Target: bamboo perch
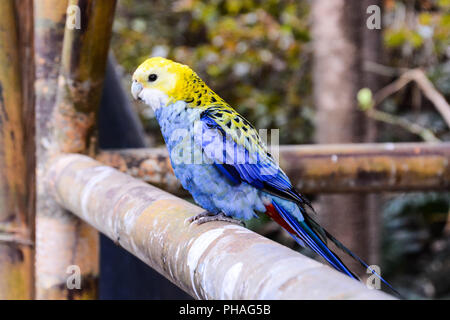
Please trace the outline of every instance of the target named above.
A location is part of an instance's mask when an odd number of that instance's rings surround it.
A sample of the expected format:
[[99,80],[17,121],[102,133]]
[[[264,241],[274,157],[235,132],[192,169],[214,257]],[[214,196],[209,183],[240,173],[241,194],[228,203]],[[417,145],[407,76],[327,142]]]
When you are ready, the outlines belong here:
[[[116,1],[73,0],[67,1],[47,0],[35,2],[37,27],[36,37],[37,91],[38,100],[37,104],[38,184],[37,247],[36,269],[37,273],[36,290],[38,299],[93,299],[97,297],[98,270],[98,232],[57,205],[48,195],[42,179],[46,172],[48,161],[62,152],[94,153],[95,149],[94,137],[96,112],[100,99]],[[83,290],[69,289],[66,284],[69,274],[68,267],[74,265],[80,267]],[[75,23],[73,28],[65,27],[65,14],[69,4],[79,7],[80,30]],[[67,18],[74,19],[74,15]]]
[[428,190],[448,190],[450,186],[450,143],[429,144],[423,143],[387,143],[377,144],[370,143],[362,144],[291,146],[281,147],[281,164],[300,191],[308,193],[330,192],[334,193],[345,192],[374,192]]
[[21,85],[21,70],[19,62],[20,58],[13,0],[1,0],[0,5],[0,279],[0,299],[33,299],[33,249],[32,232],[33,220],[27,208],[25,151],[24,130],[22,114],[23,103]]
[[[431,144],[417,143],[385,143],[378,144],[309,145],[293,146],[280,146],[280,165],[300,191],[307,193],[371,192],[395,191],[430,190],[447,190],[450,186],[450,143]],[[173,173],[166,148],[156,148],[154,149],[132,149],[103,151],[96,157],[99,161],[159,187],[177,195],[186,195]]]
[[199,226],[186,224],[185,219],[202,211],[202,209],[172,195],[102,164],[86,156],[74,154],[62,155],[52,163],[47,178],[50,193],[63,206],[87,222],[146,263],[196,299],[392,299],[392,297],[378,290],[369,290],[362,284],[326,266],[244,228],[237,225],[221,222],[211,222]]

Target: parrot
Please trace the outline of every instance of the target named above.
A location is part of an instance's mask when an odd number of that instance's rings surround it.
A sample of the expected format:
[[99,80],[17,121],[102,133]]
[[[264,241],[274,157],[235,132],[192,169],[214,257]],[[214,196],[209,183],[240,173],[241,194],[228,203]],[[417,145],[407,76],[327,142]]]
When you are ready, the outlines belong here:
[[142,101],[153,110],[168,150],[171,163],[176,177],[193,198],[205,211],[187,219],[191,223],[201,224],[211,221],[226,221],[247,220],[265,214],[287,231],[299,245],[309,248],[324,259],[330,266],[356,280],[360,280],[327,245],[328,240],[369,270],[390,288],[396,292],[389,283],[315,221],[312,216],[315,212],[310,202],[294,188],[289,179],[269,152],[254,126],[236,111],[207,85],[189,66],[161,57],[151,57],[140,64],[132,76],[131,93],[134,99]]

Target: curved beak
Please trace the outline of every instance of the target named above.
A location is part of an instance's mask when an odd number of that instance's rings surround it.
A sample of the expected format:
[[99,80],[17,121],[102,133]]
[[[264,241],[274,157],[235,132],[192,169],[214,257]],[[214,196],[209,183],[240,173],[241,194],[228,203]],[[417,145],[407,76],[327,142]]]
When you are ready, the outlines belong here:
[[142,84],[135,80],[133,80],[131,88],[131,92],[134,99],[141,100],[141,97],[140,99],[139,95],[143,89],[143,88]]

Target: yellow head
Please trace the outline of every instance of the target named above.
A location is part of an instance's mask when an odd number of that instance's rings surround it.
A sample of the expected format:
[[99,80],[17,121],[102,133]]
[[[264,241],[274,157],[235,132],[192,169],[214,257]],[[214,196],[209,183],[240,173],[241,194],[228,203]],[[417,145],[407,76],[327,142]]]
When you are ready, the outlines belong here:
[[192,74],[193,72],[190,68],[184,65],[174,62],[170,60],[158,57],[154,57],[146,60],[136,70],[133,75],[133,81],[131,89],[133,97],[136,99],[142,100],[154,109],[156,109],[166,104],[171,100],[177,98],[179,92],[183,91],[183,86],[184,80],[188,74]]
[[197,75],[192,69],[185,65],[160,57],[155,57],[145,60],[136,70],[133,75],[133,81],[131,89],[132,94],[135,99],[142,100],[154,110],[165,106],[169,103],[181,100],[186,102],[192,107],[206,107],[212,103],[226,104],[225,102],[212,91]]
[[255,150],[259,152],[266,152],[262,142],[253,126],[205,84],[192,69],[185,65],[160,57],[155,57],[145,60],[136,70],[133,75],[133,81],[131,91],[134,98],[143,101],[154,110],[178,101],[184,101],[191,108],[208,109],[210,117],[226,132],[232,136],[233,140],[243,145],[249,150]]

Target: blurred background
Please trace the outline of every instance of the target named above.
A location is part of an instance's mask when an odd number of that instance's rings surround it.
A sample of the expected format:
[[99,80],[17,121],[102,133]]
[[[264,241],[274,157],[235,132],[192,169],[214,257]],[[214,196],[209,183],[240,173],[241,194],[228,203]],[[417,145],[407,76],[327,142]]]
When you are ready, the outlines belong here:
[[[258,128],[280,129],[280,144],[446,141],[450,139],[449,127],[415,80],[405,83],[397,81],[409,76],[408,71],[419,68],[433,84],[437,92],[449,100],[450,94],[450,0],[319,0],[315,1],[299,0],[212,0],[208,1],[190,0],[166,1],[119,0],[114,25],[112,51],[116,61],[115,69],[126,89],[130,86],[132,73],[138,65],[150,56],[163,56],[191,66],[207,84]],[[450,246],[450,192],[415,192],[354,195],[306,195],[312,200],[320,221],[334,234],[371,264],[379,264],[383,276],[408,298],[450,299]],[[287,234],[266,218],[248,222],[249,228],[297,250],[301,250]],[[161,146],[163,141],[152,112],[142,104],[134,104],[144,127],[146,146]],[[128,286],[133,298],[188,298],[167,282],[162,282],[158,295]],[[371,14],[366,11],[371,4],[381,8],[381,29],[368,29],[367,22]],[[153,275],[142,275],[141,281],[154,281]],[[102,278],[109,271],[102,266]],[[103,243],[102,254],[109,248]]]

